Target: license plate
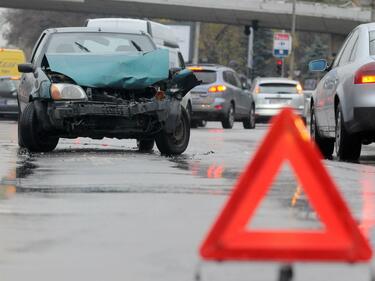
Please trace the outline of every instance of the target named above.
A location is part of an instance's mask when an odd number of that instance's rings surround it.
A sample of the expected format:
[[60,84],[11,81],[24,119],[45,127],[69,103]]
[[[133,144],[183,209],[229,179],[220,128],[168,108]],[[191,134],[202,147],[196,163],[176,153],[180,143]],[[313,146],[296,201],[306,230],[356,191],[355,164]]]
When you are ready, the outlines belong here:
[[11,100],[7,100],[6,104],[9,105],[17,105],[17,100],[9,99]]
[[268,103],[271,104],[290,104],[290,99],[268,99]]

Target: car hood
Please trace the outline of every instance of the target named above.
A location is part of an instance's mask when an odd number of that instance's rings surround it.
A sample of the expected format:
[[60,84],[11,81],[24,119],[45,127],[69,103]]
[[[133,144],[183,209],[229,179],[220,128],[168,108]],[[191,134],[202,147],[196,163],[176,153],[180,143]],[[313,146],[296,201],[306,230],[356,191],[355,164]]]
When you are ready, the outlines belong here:
[[134,54],[92,54],[88,53],[70,54],[46,54],[46,58],[48,62],[51,71],[63,74],[74,80],[78,85],[86,87],[101,88],[130,89],[142,89],[152,85],[160,81],[168,79],[169,75],[169,55],[168,50],[161,49],[146,53]]

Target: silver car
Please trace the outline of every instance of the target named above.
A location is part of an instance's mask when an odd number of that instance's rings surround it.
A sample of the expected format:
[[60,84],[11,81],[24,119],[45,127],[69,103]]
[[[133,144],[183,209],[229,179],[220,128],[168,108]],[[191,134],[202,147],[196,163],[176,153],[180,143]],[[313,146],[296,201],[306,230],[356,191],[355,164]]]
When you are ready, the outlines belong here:
[[311,99],[310,131],[325,158],[332,158],[334,147],[338,160],[355,161],[359,158],[362,144],[369,144],[375,141],[375,23],[359,25],[349,34],[333,63],[329,66],[327,61],[322,59],[310,62],[309,67],[311,71],[323,71],[327,72],[318,85]]
[[300,115],[303,119],[304,103],[304,99],[302,87],[298,81],[285,78],[256,78],[253,83],[252,94],[255,98],[256,104],[256,109],[255,113],[257,122],[265,121],[278,114],[281,109],[286,106],[292,107],[298,115]]
[[252,96],[248,89],[248,85],[241,82],[237,74],[233,69],[224,66],[209,64],[211,65],[205,65],[189,66],[188,68],[192,70],[196,76],[198,80],[202,81],[202,84],[196,87],[191,90],[192,107],[191,114],[191,127],[196,127],[202,124],[202,121],[221,121],[223,128],[230,129],[233,127],[234,121],[242,121],[245,129],[251,129],[255,128],[255,104]]

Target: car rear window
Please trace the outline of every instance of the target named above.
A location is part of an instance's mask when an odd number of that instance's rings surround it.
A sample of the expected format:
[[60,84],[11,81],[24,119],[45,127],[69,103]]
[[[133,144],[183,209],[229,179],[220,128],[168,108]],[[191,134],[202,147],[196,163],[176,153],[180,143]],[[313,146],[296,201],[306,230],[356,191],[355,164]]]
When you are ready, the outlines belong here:
[[375,31],[370,31],[369,34],[369,46],[370,54],[371,56],[375,55]]
[[210,84],[214,83],[217,79],[217,75],[216,71],[205,70],[201,70],[197,71],[195,70],[193,71],[197,79],[202,81],[202,84]]
[[260,84],[259,85],[259,93],[266,93],[273,94],[271,93],[280,94],[297,94],[298,92],[296,84],[284,83],[262,83]]

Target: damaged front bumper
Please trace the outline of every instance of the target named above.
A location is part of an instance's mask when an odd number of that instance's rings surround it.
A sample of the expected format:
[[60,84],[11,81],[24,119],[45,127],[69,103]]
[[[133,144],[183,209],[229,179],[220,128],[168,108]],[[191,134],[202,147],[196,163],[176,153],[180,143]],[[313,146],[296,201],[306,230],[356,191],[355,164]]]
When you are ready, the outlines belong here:
[[160,101],[158,102],[148,102],[128,104],[118,104],[98,102],[54,102],[48,110],[51,117],[56,120],[61,120],[67,118],[72,118],[86,116],[114,116],[127,118],[131,118],[141,114],[157,114],[161,120],[165,119],[168,115],[168,110],[171,106],[171,101]]
[[180,101],[174,98],[171,98],[159,101],[130,102],[126,104],[118,104],[105,102],[71,101],[58,101],[52,102],[47,105],[46,111],[42,110],[40,112],[47,112],[47,117],[42,119],[47,120],[47,127],[61,135],[67,137],[84,137],[101,138],[106,137],[129,138],[134,138],[154,135],[162,130],[169,132],[173,132],[177,125],[178,120],[180,120],[181,108]]

